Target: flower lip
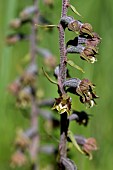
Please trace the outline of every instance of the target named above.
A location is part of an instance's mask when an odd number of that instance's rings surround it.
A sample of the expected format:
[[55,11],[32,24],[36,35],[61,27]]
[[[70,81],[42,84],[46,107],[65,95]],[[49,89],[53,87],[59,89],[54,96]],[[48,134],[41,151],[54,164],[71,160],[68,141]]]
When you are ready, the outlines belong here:
[[57,98],[54,99],[56,100],[52,109],[56,109],[60,114],[64,114],[62,113],[67,112],[69,114],[70,114],[71,106],[71,98],[66,94],[62,95],[61,97]]

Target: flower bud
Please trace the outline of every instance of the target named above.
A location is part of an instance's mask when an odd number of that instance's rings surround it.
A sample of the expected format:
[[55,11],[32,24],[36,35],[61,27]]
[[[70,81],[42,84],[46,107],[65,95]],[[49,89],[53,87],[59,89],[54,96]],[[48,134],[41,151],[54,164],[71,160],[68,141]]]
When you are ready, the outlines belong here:
[[93,37],[89,37],[91,36],[87,37],[86,44],[88,46],[94,46],[94,47],[98,45],[99,44],[101,39],[97,33],[94,32],[92,33]]
[[21,130],[20,129],[17,133],[17,136],[15,141],[15,145],[20,148],[23,149],[27,148],[29,146],[30,142],[30,140],[26,134]]
[[16,34],[12,34],[7,36],[6,39],[6,43],[9,45],[13,45],[19,41],[27,38],[28,37],[24,34],[20,33]]
[[49,7],[53,7],[54,3],[54,0],[44,0],[45,5],[48,5]]
[[13,82],[8,86],[8,90],[14,95],[17,95],[21,88],[21,86],[20,79],[18,79]]
[[24,88],[19,92],[19,93],[17,97],[17,106],[21,107],[25,107],[30,105],[31,104],[32,96],[33,94],[31,93],[34,93],[32,88],[28,86]]
[[97,143],[95,139],[96,138],[87,138],[89,139],[85,139],[85,143],[83,144],[82,149],[87,156],[89,156],[89,159],[92,159],[92,151],[98,150],[97,149]]
[[55,68],[56,64],[56,60],[55,56],[50,55],[50,56],[45,57],[44,60],[45,65],[51,68]]
[[76,32],[80,32],[80,29],[83,24],[79,21],[75,20],[71,22],[68,24],[68,29],[71,31]]
[[92,38],[93,36],[92,31],[93,33],[93,29],[91,25],[92,24],[86,23],[85,23],[81,25],[80,30],[80,34],[86,34],[91,36]]
[[[82,150],[86,155],[87,156],[89,156],[89,159],[92,159],[92,151],[94,151],[98,149],[97,146],[97,144],[96,139],[91,137],[92,138],[86,138],[82,136],[76,136],[75,134],[75,139],[77,143],[81,148]],[[71,140],[69,137],[67,138],[68,142],[71,142]]]
[[26,70],[21,77],[21,79],[20,79],[22,84],[25,86],[26,85],[33,85],[35,83],[36,79],[36,77],[38,73],[37,65],[35,64],[30,64]]
[[32,14],[36,12],[37,12],[37,7],[33,6],[31,6],[26,8],[20,13],[20,17],[23,19],[29,18],[31,14]]
[[26,156],[24,155],[25,154],[20,151],[18,151],[12,155],[11,160],[11,165],[12,167],[16,167],[16,166],[20,167],[26,164],[27,162]]
[[21,19],[19,18],[17,18],[13,20],[10,22],[10,27],[14,28],[15,29],[19,28],[21,25]]

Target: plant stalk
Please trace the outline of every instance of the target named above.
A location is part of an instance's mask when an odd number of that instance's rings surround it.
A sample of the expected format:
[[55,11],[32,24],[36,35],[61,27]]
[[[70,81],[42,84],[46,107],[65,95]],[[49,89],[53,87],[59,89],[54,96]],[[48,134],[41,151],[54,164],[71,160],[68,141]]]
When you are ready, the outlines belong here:
[[[60,22],[59,27],[59,38],[60,54],[60,67],[58,79],[58,83],[60,92],[60,96],[61,95],[65,94],[65,92],[63,88],[63,83],[65,82],[66,78],[66,64],[67,58],[66,54],[65,41],[65,31],[63,27]],[[61,124],[60,131],[60,139],[59,148],[60,162],[59,160],[60,165],[60,169],[65,170],[65,168],[63,164],[62,163],[62,159],[60,158],[65,157],[67,157],[67,149],[66,142],[67,144],[67,139],[68,123],[67,114],[66,112],[62,114],[61,113],[60,122],[60,126]],[[62,6],[61,17],[63,17],[67,15],[67,8],[68,0],[62,0]]]

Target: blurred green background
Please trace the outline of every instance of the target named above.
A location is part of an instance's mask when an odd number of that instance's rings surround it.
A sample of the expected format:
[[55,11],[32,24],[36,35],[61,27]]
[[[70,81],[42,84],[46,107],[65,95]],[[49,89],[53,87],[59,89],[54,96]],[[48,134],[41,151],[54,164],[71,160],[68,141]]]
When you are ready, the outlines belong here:
[[[113,83],[112,73],[113,67],[113,19],[113,9],[112,11],[113,1],[111,0],[87,0],[83,1],[83,0],[76,1],[70,0],[80,13],[82,14],[83,18],[78,17],[69,10],[69,14],[82,21],[91,23],[95,31],[95,32],[99,33],[102,38],[100,46],[98,58],[98,62],[93,65],[80,60],[78,56],[74,57],[74,55],[69,56],[70,58],[74,58],[75,63],[82,67],[85,71],[85,74],[82,73],[69,67],[71,75],[81,78],[85,77],[91,80],[96,85],[96,89],[97,93],[100,97],[97,101],[97,106],[91,109],[86,109],[83,105],[79,103],[78,98],[74,98],[73,106],[78,110],[85,110],[89,113],[93,115],[90,122],[88,127],[86,128],[77,125],[73,128],[73,132],[77,134],[81,134],[87,137],[91,136],[96,138],[98,143],[99,150],[94,153],[94,157],[92,161],[90,161],[85,157],[73,149],[72,153],[73,158],[78,166],[80,170],[86,169],[89,170],[104,170],[102,169],[113,170],[113,138],[112,134],[113,130],[113,125],[112,121],[113,117],[113,101],[112,97],[113,93],[112,91]],[[0,170],[11,170],[10,163],[10,158],[12,153],[14,149],[13,147],[15,135],[15,130],[19,127],[27,128],[29,125],[29,119],[26,119],[21,112],[15,106],[15,102],[13,97],[8,93],[7,88],[8,84],[14,80],[19,74],[19,67],[23,64],[22,60],[28,53],[29,44],[26,42],[20,42],[13,46],[6,46],[5,41],[5,36],[13,32],[9,27],[9,23],[13,18],[18,17],[19,12],[26,6],[29,6],[33,2],[30,0],[25,1],[21,0],[0,0]],[[58,39],[58,32],[56,27],[52,33],[46,32],[40,29],[39,32],[41,39],[40,47],[41,46],[48,48],[59,58]],[[40,10],[53,24],[57,24],[59,20],[60,16],[61,8],[61,0],[55,0],[55,7],[51,10],[43,5],[42,0],[40,0]],[[45,93],[47,97],[57,97],[56,88],[52,85],[43,77],[41,85],[45,89]],[[75,37],[74,33],[66,31],[66,39],[68,40]],[[21,31],[29,33],[29,31],[27,27],[21,29]],[[24,168],[14,168],[17,169],[26,169]],[[44,84],[48,85],[45,88]]]

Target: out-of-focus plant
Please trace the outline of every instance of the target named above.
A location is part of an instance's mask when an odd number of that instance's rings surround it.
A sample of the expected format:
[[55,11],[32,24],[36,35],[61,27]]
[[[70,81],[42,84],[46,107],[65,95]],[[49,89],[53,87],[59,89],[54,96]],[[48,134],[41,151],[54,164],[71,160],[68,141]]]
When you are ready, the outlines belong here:
[[[15,19],[10,22],[10,27],[16,32],[13,34],[11,34],[6,37],[6,43],[9,45],[13,45],[18,42],[22,43],[20,42],[23,40],[27,40],[26,43],[29,43],[29,47],[28,52],[29,54],[27,60],[28,64],[26,68],[24,69],[22,74],[16,78],[16,80],[11,83],[8,88],[13,95],[15,96],[16,100],[16,107],[22,111],[22,113],[26,112],[29,116],[30,123],[30,127],[27,129],[22,130],[22,126],[17,132],[17,135],[14,143],[16,148],[16,150],[11,159],[11,165],[12,167],[25,165],[29,163],[32,170],[38,169],[42,169],[39,160],[39,156],[42,151],[42,153],[51,154],[51,153],[55,154],[55,147],[52,145],[47,143],[47,144],[43,146],[41,141],[41,139],[39,116],[43,117],[45,120],[51,124],[51,128],[56,124],[60,122],[54,117],[53,116],[51,112],[45,109],[42,108],[45,106],[49,106],[53,105],[54,100],[46,99],[42,99],[44,91],[37,88],[40,80],[38,75],[42,73],[39,73],[38,65],[38,59],[39,57],[43,57],[44,64],[51,70],[55,68],[56,66],[56,59],[52,53],[52,52],[47,49],[43,48],[39,46],[39,42],[37,38],[37,35],[39,38],[38,30],[36,25],[39,25],[50,24],[50,21],[44,17],[39,9],[39,0],[33,0],[32,6],[25,7],[20,13],[18,18]],[[30,34],[25,34],[21,32],[19,32],[19,28],[26,24],[30,25],[29,26],[29,30]],[[52,1],[50,2],[44,1],[45,4],[50,3],[47,5],[53,5]]]

